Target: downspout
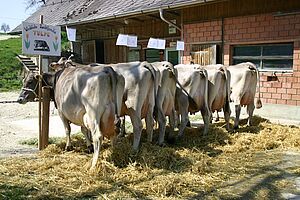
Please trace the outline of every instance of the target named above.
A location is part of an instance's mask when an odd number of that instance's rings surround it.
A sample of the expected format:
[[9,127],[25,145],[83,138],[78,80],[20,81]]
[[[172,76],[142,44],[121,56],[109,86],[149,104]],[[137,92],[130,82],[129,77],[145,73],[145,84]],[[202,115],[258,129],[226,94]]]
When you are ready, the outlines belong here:
[[221,53],[222,51],[221,56],[222,56],[221,61],[224,66],[224,17],[222,17],[222,23],[221,27],[222,25],[221,30]]
[[175,27],[175,28],[181,32],[182,32],[181,28],[180,28],[175,24],[165,19],[163,15],[163,9],[161,8],[159,9],[160,17],[164,22],[165,22],[171,26]]
[[[170,21],[166,20],[163,15],[163,10],[161,7],[159,10],[161,20],[165,22],[171,26],[175,27],[176,29],[180,31],[181,37],[182,42],[183,40],[183,32],[181,28],[180,28],[175,24]],[[180,50],[180,64],[182,64],[183,58],[182,52]],[[182,20],[181,21],[181,26],[182,24]],[[180,18],[182,19],[182,17]]]

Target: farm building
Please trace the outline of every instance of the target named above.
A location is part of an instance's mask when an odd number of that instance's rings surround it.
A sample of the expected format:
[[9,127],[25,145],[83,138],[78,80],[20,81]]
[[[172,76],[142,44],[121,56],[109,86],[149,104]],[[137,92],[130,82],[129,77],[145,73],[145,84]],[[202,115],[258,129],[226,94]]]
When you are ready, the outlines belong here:
[[[202,65],[220,63],[227,65],[235,64],[246,61],[250,61],[256,64],[260,70],[260,83],[263,103],[272,105],[277,104],[291,108],[296,111],[288,115],[300,115],[300,57],[300,1],[296,0],[162,0],[149,0],[143,1],[129,0],[106,1],[102,0],[50,0],[25,21],[39,23],[39,16],[44,15],[44,24],[65,26],[76,28],[76,42],[72,42],[72,51],[80,56],[82,63],[111,63],[126,62],[138,60],[156,61],[167,60],[174,64],[195,62]],[[116,46],[116,40],[119,33],[138,36],[138,46],[133,48]],[[146,48],[150,37],[166,39],[166,48],[162,50]],[[184,51],[177,51],[175,47],[178,40],[185,41]],[[18,33],[21,29],[21,25],[11,32]]]

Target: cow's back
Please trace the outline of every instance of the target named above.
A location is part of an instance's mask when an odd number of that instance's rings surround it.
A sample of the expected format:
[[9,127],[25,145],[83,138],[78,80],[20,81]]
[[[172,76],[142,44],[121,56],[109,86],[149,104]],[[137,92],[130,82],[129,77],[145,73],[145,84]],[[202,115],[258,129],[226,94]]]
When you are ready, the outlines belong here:
[[[122,115],[128,114],[128,109],[131,108],[141,113],[142,119],[147,115],[149,103],[154,106],[154,99],[155,95],[154,93],[155,89],[154,88],[155,76],[155,72],[152,67],[148,62],[130,62],[128,63],[122,63],[110,65],[114,68],[115,72],[116,71],[123,75],[125,79],[125,89],[124,93],[122,111]],[[142,104],[142,108],[140,112],[139,110],[139,105]]]
[[208,103],[212,112],[222,109],[226,100],[228,100],[226,98],[230,93],[230,76],[231,78],[229,71],[225,69],[226,68],[222,65],[218,64],[219,65],[211,65],[205,66],[203,67],[207,70],[208,78]]
[[178,80],[180,83],[197,105],[197,109],[193,108],[189,104],[189,111],[192,112],[196,112],[198,111],[205,106],[207,106],[207,99],[208,95],[207,93],[208,89],[207,76],[207,71],[199,66],[200,65],[176,65],[175,67],[178,73]]
[[243,106],[247,105],[254,102],[255,95],[256,91],[257,81],[257,70],[254,64],[247,62],[248,63],[243,63],[235,65],[229,66],[226,68],[230,71],[231,77],[231,98],[234,102],[235,104],[239,104]]

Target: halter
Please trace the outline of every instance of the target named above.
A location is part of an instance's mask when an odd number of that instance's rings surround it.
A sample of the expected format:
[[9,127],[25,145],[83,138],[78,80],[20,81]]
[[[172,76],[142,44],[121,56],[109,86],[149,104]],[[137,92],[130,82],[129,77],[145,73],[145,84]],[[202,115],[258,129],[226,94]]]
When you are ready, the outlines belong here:
[[[26,88],[22,87],[21,90],[28,91],[28,92],[32,92],[35,96],[35,98],[38,98],[40,96],[35,92],[39,84],[39,83],[38,81],[34,89]],[[42,76],[38,75],[39,79],[41,78],[42,79],[42,83],[43,82],[47,85],[45,86],[53,87],[49,85],[48,85],[46,81],[44,80]]]

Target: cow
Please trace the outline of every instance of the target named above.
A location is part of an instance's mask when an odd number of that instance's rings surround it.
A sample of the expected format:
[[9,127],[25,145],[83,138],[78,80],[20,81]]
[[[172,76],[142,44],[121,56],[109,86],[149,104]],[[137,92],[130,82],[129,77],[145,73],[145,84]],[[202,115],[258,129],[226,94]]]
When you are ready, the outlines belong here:
[[[67,60],[59,60],[62,62],[52,63],[49,65],[59,70],[50,78],[54,81],[52,85],[54,90],[54,97],[59,115],[64,125],[67,137],[66,148],[67,149],[71,146],[70,129],[70,123],[71,123],[81,126],[84,134],[90,131],[92,136],[94,153],[92,160],[91,169],[96,166],[99,155],[100,147],[103,137],[114,138],[115,134],[115,119],[120,116],[122,100],[125,84],[124,77],[116,72],[110,66],[100,66],[92,68],[88,66],[82,67],[77,67]],[[44,73],[42,77],[47,76],[48,74]],[[30,89],[34,90],[35,87]]]
[[[130,62],[126,63],[110,64],[116,72],[120,73],[125,79],[125,88],[121,112],[121,116],[129,115],[133,126],[134,141],[133,142],[133,150],[137,151],[139,147],[142,129],[143,125],[142,123],[142,119],[145,119],[146,123],[147,141],[152,142],[153,132],[154,119],[153,115],[155,103],[155,98],[158,89],[159,79],[157,72],[150,63],[145,61],[143,62]],[[95,63],[90,65],[91,66],[104,65]]]
[[165,61],[163,62],[157,62],[151,63],[156,71],[159,72],[159,82],[158,89],[155,101],[155,107],[154,114],[155,112],[156,121],[158,121],[159,127],[159,137],[158,144],[161,145],[164,143],[166,124],[166,116],[169,116],[170,125],[171,127],[171,131],[173,131],[175,127],[175,97],[176,89],[177,71],[174,67],[170,62]]
[[[239,120],[241,108],[243,106],[247,106],[248,120],[247,125],[250,126],[252,125],[252,118],[255,107],[258,109],[262,107],[262,104],[260,98],[259,75],[259,71],[253,63],[248,62],[242,63],[225,67],[230,71],[231,77],[230,88],[231,86],[231,93],[230,97],[234,104],[235,108],[235,114],[236,114],[234,122],[234,129],[237,129],[239,126]],[[254,101],[256,92],[257,82],[258,84],[258,97],[256,103],[256,107]]]
[[206,135],[208,133],[209,121],[211,117],[211,112],[208,105],[208,75],[206,70],[198,65],[189,65],[182,64],[174,66],[178,73],[178,82],[176,90],[175,105],[177,113],[181,115],[181,121],[179,129],[178,137],[182,137],[185,128],[189,120],[188,116],[188,112],[193,113],[200,111],[202,115],[204,123],[204,128],[203,135]]
[[207,70],[208,78],[208,103],[211,113],[223,109],[226,125],[227,130],[229,130],[229,121],[231,112],[230,107],[230,78],[231,80],[230,72],[222,65],[208,65],[206,66],[202,66]]

